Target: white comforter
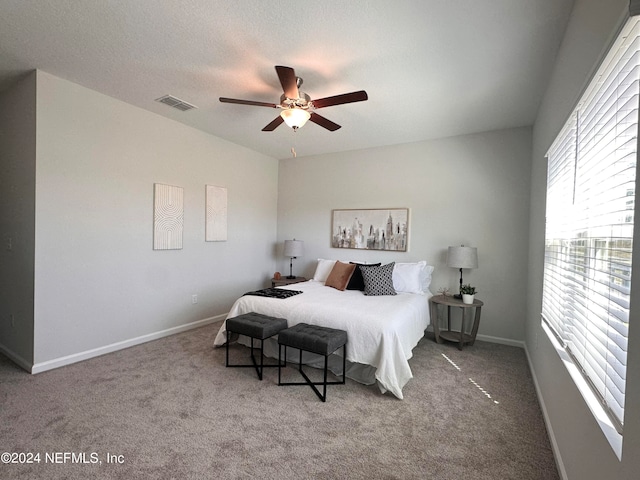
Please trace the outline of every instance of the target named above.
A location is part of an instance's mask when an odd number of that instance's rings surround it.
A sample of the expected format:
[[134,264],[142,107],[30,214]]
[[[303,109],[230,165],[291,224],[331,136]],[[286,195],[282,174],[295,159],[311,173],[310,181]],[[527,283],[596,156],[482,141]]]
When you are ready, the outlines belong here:
[[[408,361],[412,356],[412,350],[423,336],[429,322],[429,293],[424,295],[403,293],[393,296],[366,296],[360,291],[340,291],[326,286],[321,282],[309,281],[280,288],[299,290],[304,293],[283,299],[245,295],[236,301],[226,318],[232,318],[245,313],[254,312],[276,317],[287,318],[289,327],[301,322],[346,330],[348,335],[347,358],[349,362],[370,365],[375,368],[375,378],[383,392],[387,390],[402,400],[402,387],[413,377]],[[226,321],[216,336],[214,344],[220,346],[226,342]]]

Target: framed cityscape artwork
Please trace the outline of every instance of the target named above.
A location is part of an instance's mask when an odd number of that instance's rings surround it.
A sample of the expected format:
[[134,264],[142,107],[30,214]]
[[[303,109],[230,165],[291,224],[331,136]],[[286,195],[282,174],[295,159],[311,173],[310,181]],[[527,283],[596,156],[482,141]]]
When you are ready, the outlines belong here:
[[409,228],[409,208],[391,208],[389,209],[349,209],[332,211],[332,223],[331,246],[335,248],[381,250],[407,252],[408,248]]

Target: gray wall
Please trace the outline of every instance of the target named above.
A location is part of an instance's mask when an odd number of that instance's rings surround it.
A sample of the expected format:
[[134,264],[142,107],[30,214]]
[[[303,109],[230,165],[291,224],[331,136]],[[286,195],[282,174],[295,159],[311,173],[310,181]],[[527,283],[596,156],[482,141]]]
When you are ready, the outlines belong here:
[[33,334],[34,330],[33,305],[34,294],[35,202],[35,173],[36,151],[35,133],[36,119],[36,76],[34,72],[0,95],[0,275],[0,350],[12,358],[24,368],[29,368],[33,361]]
[[[626,406],[622,461],[617,458],[569,375],[564,365],[540,325],[545,214],[546,170],[545,154],[570,113],[612,39],[628,6],[628,0],[576,0],[573,11],[552,77],[534,127],[531,190],[529,273],[529,298],[526,327],[526,345],[559,464],[565,478],[580,480],[623,479],[637,479],[640,468],[640,331],[637,326],[638,316],[637,304],[640,299],[640,281],[634,276],[632,290],[632,314],[630,330]],[[636,267],[640,264],[639,248],[635,248],[634,260]]]
[[[35,195],[35,236],[25,241],[33,243],[35,238],[34,296],[33,359],[35,372],[134,344],[210,320],[226,313],[235,299],[246,290],[265,286],[275,267],[278,161],[260,154],[42,72],[37,72],[37,117],[31,112],[23,129],[29,144],[26,151],[37,152],[26,175],[27,190],[9,198],[12,208],[25,200],[30,205],[32,222]],[[184,187],[184,245],[182,250],[152,251],[153,187],[154,182]],[[228,187],[228,242],[204,242],[205,184]],[[198,294],[198,304],[192,304],[192,294]],[[35,99],[35,88],[30,88],[30,95]]]
[[[478,297],[485,302],[479,335],[516,343],[524,340],[525,303],[523,296],[526,282],[531,134],[530,128],[514,129],[328,155],[281,160],[279,173],[278,226],[279,246],[286,239],[296,238],[305,241],[305,256],[294,261],[294,273],[312,277],[317,258],[396,262],[424,260],[436,267],[431,288],[434,293],[443,287],[457,290],[459,272],[445,266],[447,246],[463,244],[478,247],[479,269],[464,271],[464,280],[478,286]],[[385,208],[406,207],[411,209],[409,251],[405,253],[335,249],[330,247],[331,209],[366,208]],[[288,260],[280,256],[279,270],[288,273]]]

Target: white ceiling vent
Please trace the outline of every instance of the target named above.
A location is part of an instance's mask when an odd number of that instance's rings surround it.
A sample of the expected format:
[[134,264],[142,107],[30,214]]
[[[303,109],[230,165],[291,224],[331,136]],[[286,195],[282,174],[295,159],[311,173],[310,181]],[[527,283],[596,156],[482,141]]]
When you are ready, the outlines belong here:
[[197,108],[197,107],[184,101],[170,95],[166,95],[155,100],[156,101],[177,109],[181,111],[186,111]]

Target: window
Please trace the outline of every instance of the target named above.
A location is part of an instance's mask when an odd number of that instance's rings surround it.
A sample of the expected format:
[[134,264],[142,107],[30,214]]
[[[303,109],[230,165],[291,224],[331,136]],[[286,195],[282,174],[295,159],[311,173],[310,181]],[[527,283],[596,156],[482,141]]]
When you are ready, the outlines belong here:
[[548,153],[547,203],[542,317],[579,368],[620,433],[624,422],[626,371],[635,200],[640,63],[640,22],[635,17],[627,23]]

